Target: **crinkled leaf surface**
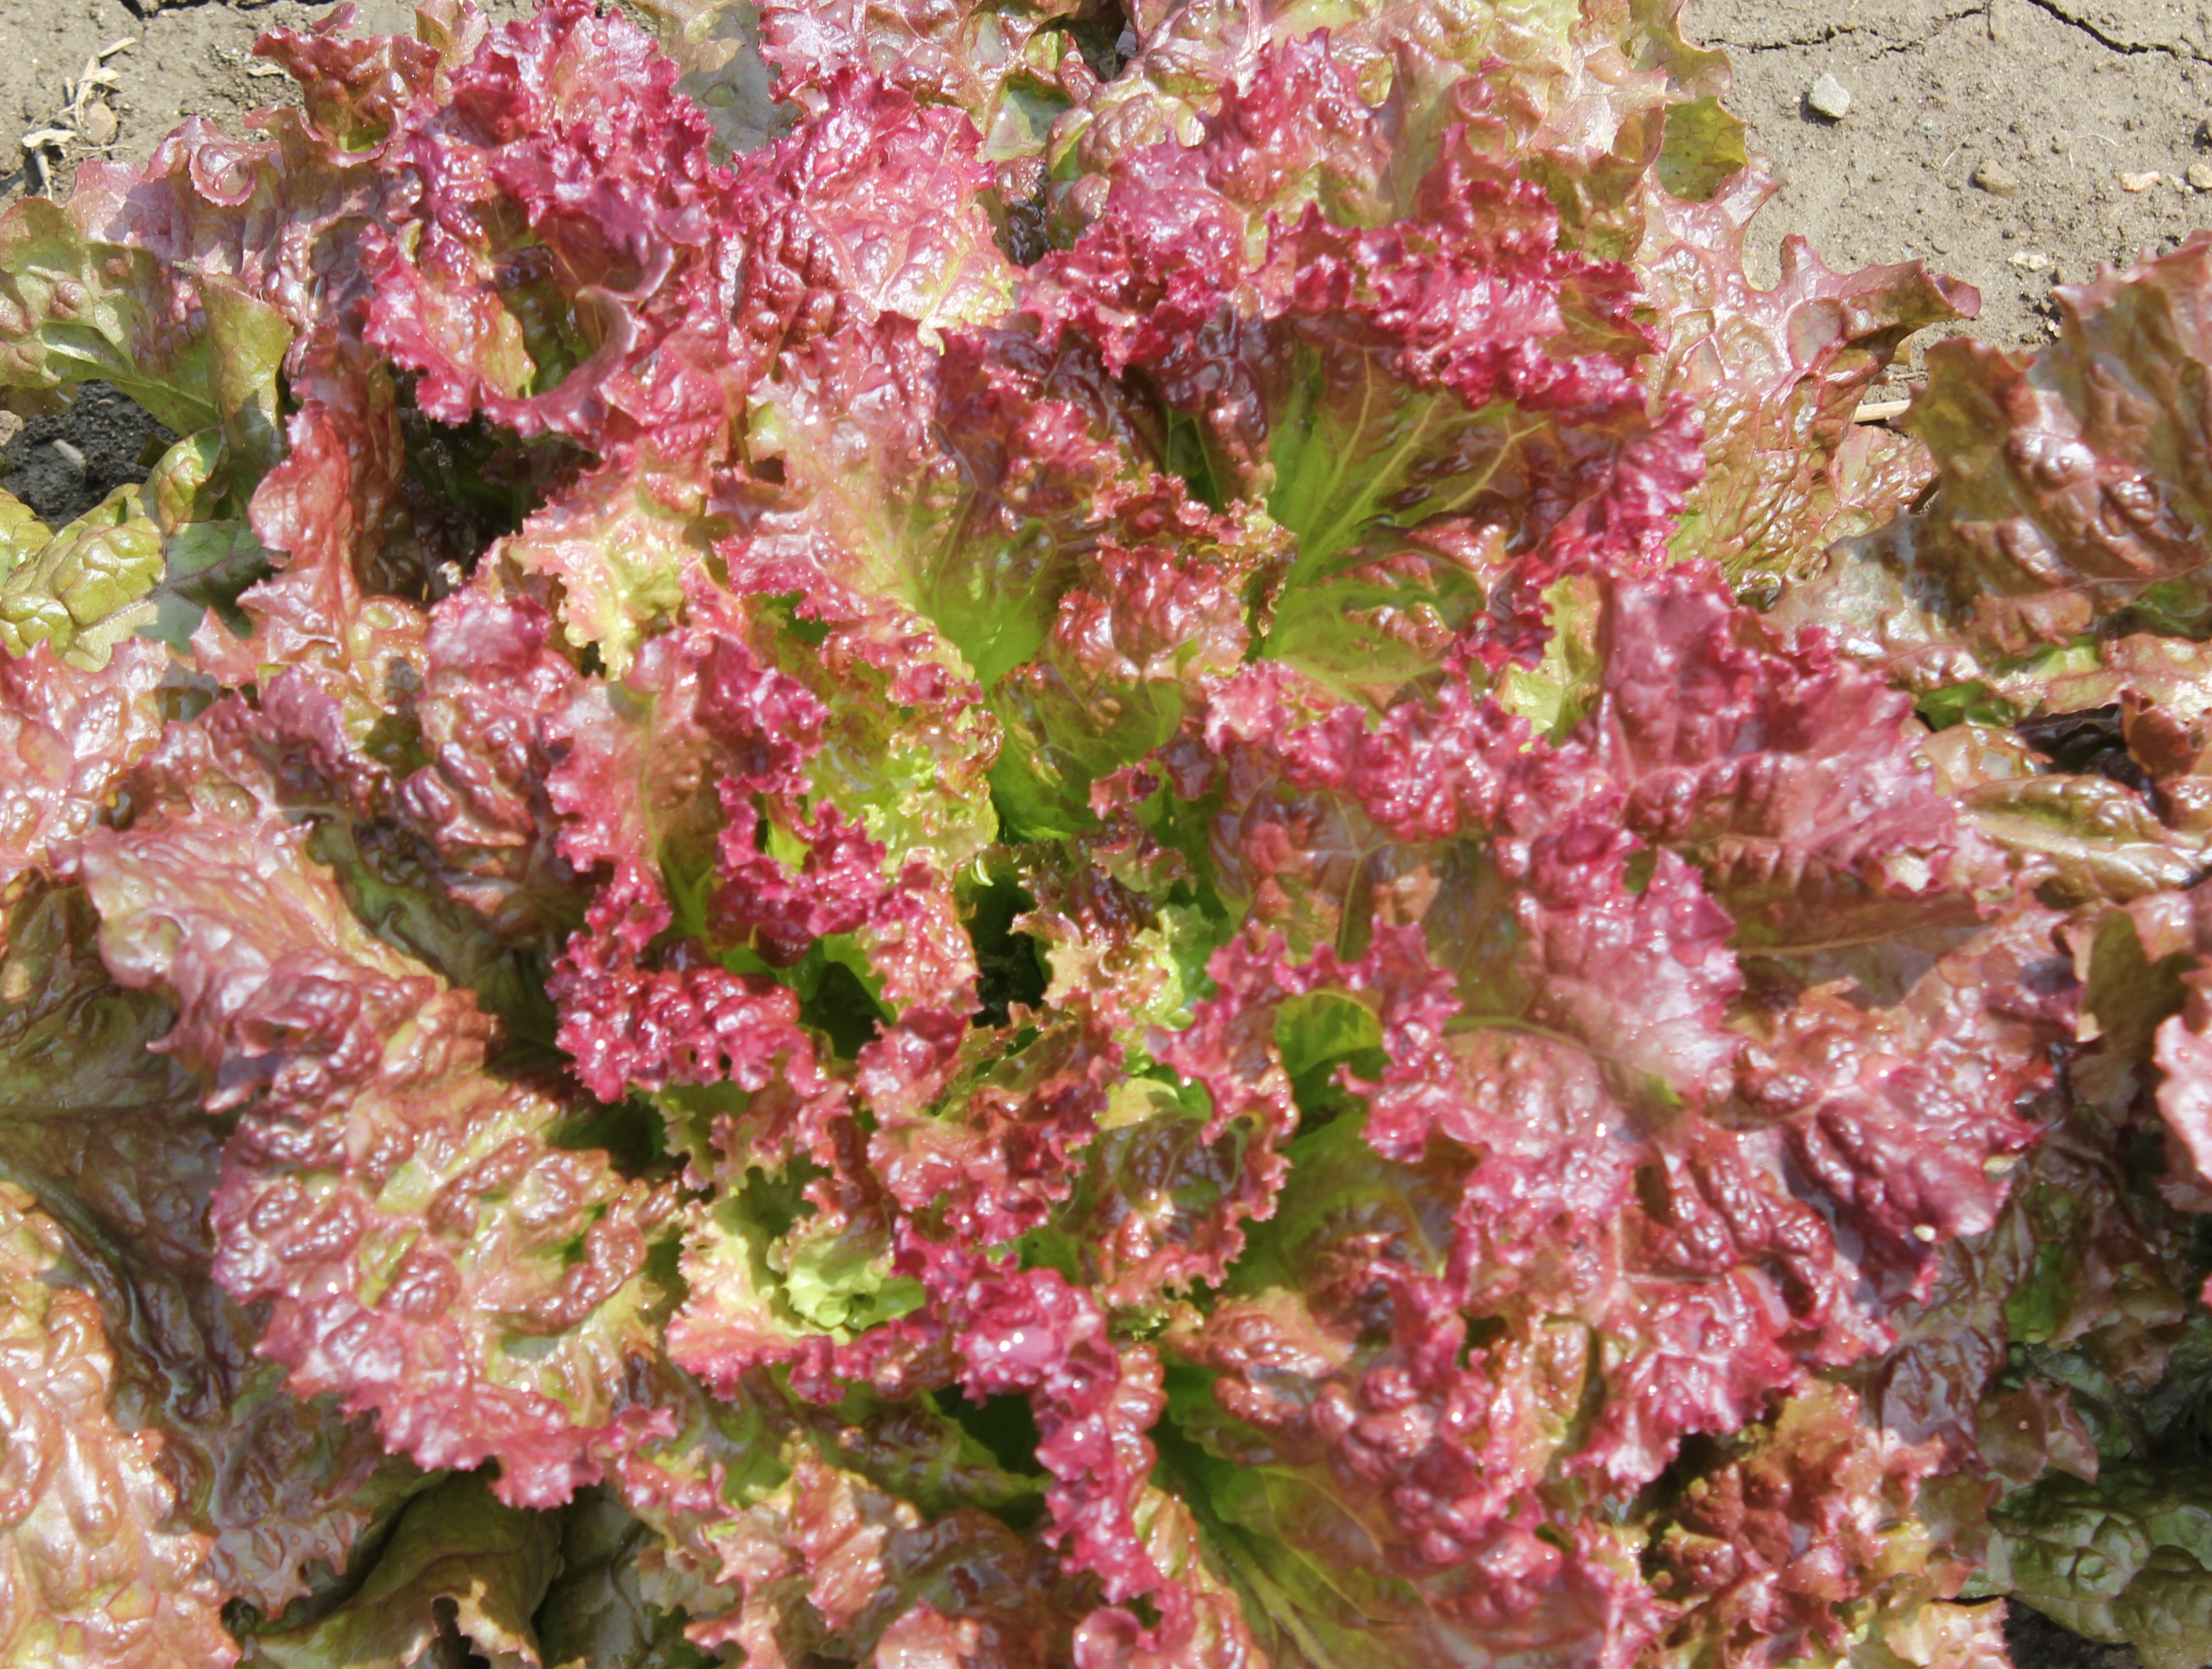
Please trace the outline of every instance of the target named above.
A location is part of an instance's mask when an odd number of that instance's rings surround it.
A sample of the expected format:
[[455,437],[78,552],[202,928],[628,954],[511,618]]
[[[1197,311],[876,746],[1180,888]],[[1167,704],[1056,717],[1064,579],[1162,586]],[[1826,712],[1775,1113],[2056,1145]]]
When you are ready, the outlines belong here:
[[591,1442],[612,1417],[611,1400],[626,1356],[642,1348],[644,1237],[662,1209],[649,1190],[614,1175],[602,1154],[560,1150],[548,1139],[566,1116],[558,1098],[490,1070],[490,1026],[470,998],[360,927],[329,875],[305,854],[303,833],[271,822],[195,816],[99,837],[84,860],[88,887],[101,913],[102,955],[125,982],[168,992],[180,1013],[164,1046],[198,1077],[210,1109],[244,1108],[214,1204],[218,1281],[240,1299],[273,1301],[261,1348],[288,1368],[296,1393],[336,1393],[349,1410],[374,1410],[387,1443],[434,1468],[503,1460],[502,1491],[514,1500],[559,1502],[594,1472]]
[[[921,1669],[1820,1664],[1994,1669],[1993,1582],[2174,1655],[2194,1649],[2197,1412],[2212,1374],[2193,1214],[2209,1205],[2201,848],[2212,828],[2212,707],[2195,594],[2201,244],[2071,294],[2062,340],[2028,363],[1947,343],[1903,439],[1849,418],[1907,334],[1970,303],[1915,267],[1832,275],[1791,244],[1776,289],[1744,280],[1744,226],[1762,197],[1717,57],[1686,45],[1669,5],[670,3],[647,31],[573,0],[495,28],[457,0],[429,0],[411,39],[274,29],[260,46],[302,88],[242,140],[188,124],[143,169],[88,162],[69,205],[25,202],[0,221],[0,383],[28,410],[96,375],[137,396],[180,436],[144,483],[51,537],[0,499],[0,1102],[25,1231],[67,1282],[18,1284],[55,1377],[22,1382],[149,1478],[133,1549],[179,1566],[161,1593],[271,1665],[866,1663]],[[2057,1552],[2142,1544],[2109,1594]]]
[[257,1357],[258,1322],[211,1280],[214,1244],[207,1212],[222,1160],[219,1136],[198,1113],[194,1083],[173,1061],[149,1049],[175,1018],[157,999],[117,986],[98,957],[90,901],[74,888],[31,889],[9,913],[0,981],[9,1000],[0,1014],[0,1108],[9,1177],[33,1193],[63,1234],[83,1287],[108,1317],[114,1369],[107,1405],[130,1429],[159,1439],[157,1463],[176,1495],[175,1520],[210,1539],[206,1567],[224,1589],[272,1615],[306,1587],[313,1565],[343,1569],[352,1541],[408,1487],[408,1468],[386,1462],[367,1422],[345,1420],[330,1399],[299,1403],[283,1393],[282,1369]]
[[2199,1661],[2208,1649],[2208,1606],[2212,1606],[2201,1483],[2188,1473],[2153,1475],[2136,1469],[2113,1469],[2093,1484],[2064,1477],[2053,1478],[2007,1502],[1996,1518],[1998,1532],[1991,1549],[1991,1581],[2012,1590],[2066,1626],[2090,1638],[2132,1644],[2153,1669],[2176,1669]]
[[9,768],[0,781],[0,879],[9,879],[28,869],[64,870],[72,860],[75,842],[100,818],[126,769],[151,748],[160,733],[161,714],[155,695],[167,658],[156,644],[125,643],[97,671],[71,666],[47,646],[0,661],[0,757]]
[[309,1625],[252,1636],[246,1661],[283,1669],[336,1669],[336,1666],[363,1664],[407,1666],[431,1660],[441,1640],[464,1641],[467,1652],[501,1669],[534,1669],[541,1661],[532,1618],[560,1565],[559,1528],[554,1517],[502,1505],[480,1478],[461,1476],[418,1495],[402,1514],[363,1584],[336,1610]]
[[120,1428],[106,1405],[116,1369],[97,1302],[77,1284],[61,1229],[14,1183],[0,1183],[0,1381],[8,1435],[0,1514],[0,1636],[11,1662],[140,1667],[235,1663],[238,1650],[219,1622],[222,1592],[204,1569],[207,1538],[168,1524],[176,1496],[161,1466],[159,1437]]

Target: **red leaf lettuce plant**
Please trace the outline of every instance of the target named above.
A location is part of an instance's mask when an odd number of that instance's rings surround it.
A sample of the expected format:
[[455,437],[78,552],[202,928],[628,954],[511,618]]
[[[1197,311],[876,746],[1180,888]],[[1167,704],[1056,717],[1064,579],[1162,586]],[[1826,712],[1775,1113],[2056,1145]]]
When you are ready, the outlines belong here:
[[652,28],[569,0],[495,29],[461,0],[424,0],[413,39],[273,29],[258,46],[301,88],[237,138],[188,121],[142,169],[88,162],[67,204],[25,198],[0,220],[0,386],[27,413],[101,379],[178,436],[144,479],[57,532],[0,495],[0,1656],[33,1665],[1153,1666],[2002,1665],[2002,1593],[2176,1669],[2212,1653],[2203,1217],[2212,1207],[2212,731],[2211,243],[2061,293],[2060,338],[2032,360],[1946,341],[1899,434],[1850,418],[1903,339],[1976,303],[1914,264],[1838,276],[1790,240],[1777,288],[1745,278],[1744,227],[1768,191],[1669,0],[1524,9],[1467,1],[763,0],[757,12],[666,0]]

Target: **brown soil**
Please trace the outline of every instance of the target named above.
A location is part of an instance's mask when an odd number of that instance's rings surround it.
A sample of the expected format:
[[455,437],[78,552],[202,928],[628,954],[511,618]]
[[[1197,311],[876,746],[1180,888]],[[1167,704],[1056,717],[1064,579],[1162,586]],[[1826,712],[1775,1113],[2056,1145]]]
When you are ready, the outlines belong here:
[[[289,0],[258,4],[206,3],[132,9],[119,0],[0,0],[0,203],[10,200],[33,185],[16,137],[42,129],[74,125],[80,137],[59,146],[56,185],[64,185],[76,161],[89,154],[142,161],[181,119],[194,114],[234,130],[247,112],[293,97],[290,82],[250,52],[256,36],[270,26],[305,27],[331,9]],[[357,9],[358,27],[378,33],[412,30],[412,0],[363,0]],[[115,84],[91,94],[73,120],[70,113],[89,62],[116,42],[133,43],[98,60]],[[527,9],[520,0],[493,0],[484,8],[497,19]],[[104,103],[112,123],[90,108]]]
[[[1763,282],[1771,282],[1782,234],[1802,231],[1830,265],[1844,268],[1917,257],[1977,286],[1984,303],[1972,333],[2008,346],[2035,346],[2052,332],[2050,288],[2176,242],[2212,220],[2212,195],[2189,185],[2190,168],[2212,187],[2212,8],[2184,0],[1689,0],[1688,31],[1728,49],[1735,68],[1735,106],[1784,185],[1753,229]],[[1811,109],[1807,94],[1821,74],[1833,75],[1851,97],[1846,115],[1832,122]]]
[[[1838,269],[1921,257],[1979,288],[1984,310],[1966,330],[2009,347],[2035,346],[2053,331],[2050,286],[2176,243],[2212,214],[2212,0],[1690,0],[1689,33],[1729,49],[1736,68],[1735,105],[1784,185],[1753,230],[1753,276],[1771,282],[1782,234],[1799,231]],[[304,26],[329,9],[295,0],[174,6],[137,15],[118,0],[0,0],[0,205],[33,185],[15,135],[67,124],[80,134],[52,153],[57,187],[87,154],[141,160],[185,115],[233,127],[251,110],[289,96],[287,80],[253,74],[252,39],[270,25]],[[8,436],[9,484],[52,521],[64,520],[133,472],[149,431],[121,398],[99,390],[72,411]],[[2135,1654],[2080,1642],[2033,1613],[2016,1611],[2009,1634],[2021,1669],[2136,1669]],[[381,33],[410,27],[410,0],[363,0],[358,27]],[[1850,104],[1840,120],[1816,113],[1807,96],[1824,72],[1844,85]],[[106,66],[114,85],[76,96],[89,61]],[[489,0],[495,17],[518,14],[527,0]],[[2189,185],[2192,165],[2209,189]]]

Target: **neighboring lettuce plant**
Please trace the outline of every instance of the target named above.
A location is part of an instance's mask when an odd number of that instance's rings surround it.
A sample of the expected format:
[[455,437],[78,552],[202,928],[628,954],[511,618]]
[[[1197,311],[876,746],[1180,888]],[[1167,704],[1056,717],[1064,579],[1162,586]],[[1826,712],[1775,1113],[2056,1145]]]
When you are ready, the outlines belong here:
[[189,121],[140,169],[88,161],[66,205],[26,198],[0,218],[0,389],[25,413],[104,379],[181,436],[136,485],[57,532],[0,500],[0,1660],[30,1666],[1224,1669],[2002,1665],[2002,1593],[2173,1669],[2212,1657],[2212,240],[2060,294],[2060,338],[2033,360],[1948,340],[1899,434],[1851,419],[1903,340],[1976,304],[1913,264],[1839,277],[1787,240],[1777,288],[1746,278],[1744,231],[1768,191],[1670,0],[1494,8],[1479,0],[763,0],[758,10],[670,0],[647,27],[569,0],[495,30],[461,0],[424,0],[415,39],[272,30],[258,46],[301,88],[239,138]]

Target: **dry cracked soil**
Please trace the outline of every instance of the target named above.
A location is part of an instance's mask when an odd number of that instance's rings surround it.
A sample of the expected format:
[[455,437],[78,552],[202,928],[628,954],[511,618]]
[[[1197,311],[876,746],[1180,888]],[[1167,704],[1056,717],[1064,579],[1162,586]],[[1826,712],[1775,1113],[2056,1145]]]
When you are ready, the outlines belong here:
[[[1688,33],[1728,50],[1735,65],[1735,106],[1781,185],[1753,229],[1753,276],[1772,282],[1784,232],[1802,234],[1826,263],[1839,269],[1919,258],[1973,284],[1984,299],[1979,318],[1955,327],[2013,349],[2038,346],[2055,331],[2050,290],[2150,250],[2169,249],[2212,215],[2212,0],[1689,0]],[[86,155],[143,159],[174,124],[193,114],[230,127],[289,88],[249,51],[264,27],[309,23],[328,9],[294,0],[133,8],[121,0],[0,0],[0,206],[30,189],[60,191]],[[8,486],[58,525],[133,474],[150,431],[145,415],[112,393],[100,393],[7,438]],[[2133,1652],[2082,1642],[2018,1607],[2008,1628],[2020,1669],[2138,1669]],[[380,32],[408,27],[407,0],[362,0],[359,25]],[[17,135],[70,129],[52,149],[21,147]],[[525,0],[490,0],[495,17],[520,10]],[[1911,381],[1917,352],[1893,380]]]

